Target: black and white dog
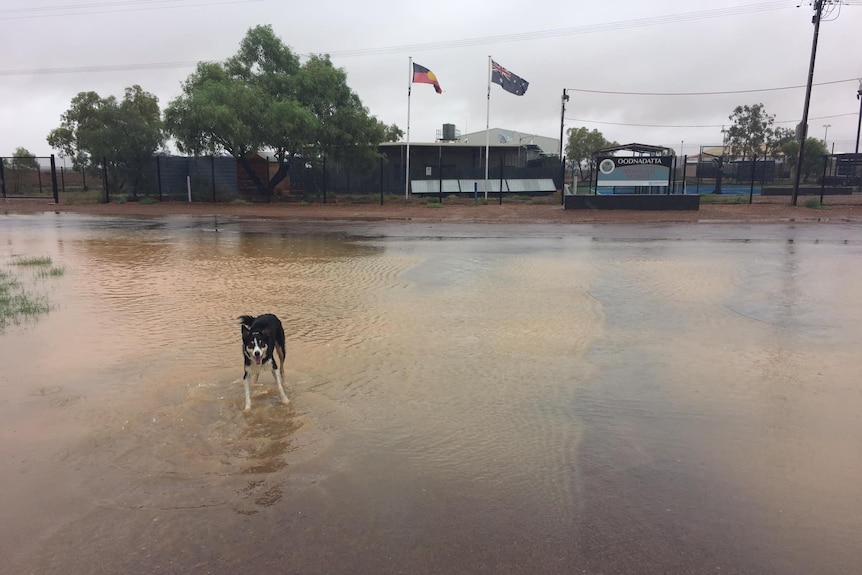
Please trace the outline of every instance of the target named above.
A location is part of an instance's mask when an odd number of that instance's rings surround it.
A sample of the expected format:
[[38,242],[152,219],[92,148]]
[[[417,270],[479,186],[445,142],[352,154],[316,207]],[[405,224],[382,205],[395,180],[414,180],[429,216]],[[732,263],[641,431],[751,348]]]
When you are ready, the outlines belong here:
[[238,318],[241,325],[243,344],[244,372],[243,382],[245,391],[245,402],[244,411],[251,410],[250,379],[252,384],[257,383],[260,373],[269,365],[275,378],[282,403],[287,404],[289,400],[284,390],[285,333],[281,322],[274,314],[264,314],[256,317],[248,315],[243,315]]

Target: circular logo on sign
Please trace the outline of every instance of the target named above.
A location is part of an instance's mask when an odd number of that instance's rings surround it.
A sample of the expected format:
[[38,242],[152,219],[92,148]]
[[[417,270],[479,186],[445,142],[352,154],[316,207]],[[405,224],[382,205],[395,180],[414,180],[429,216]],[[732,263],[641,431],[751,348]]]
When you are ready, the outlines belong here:
[[605,159],[600,163],[599,168],[602,173],[607,175],[613,172],[615,168],[614,160],[609,159]]

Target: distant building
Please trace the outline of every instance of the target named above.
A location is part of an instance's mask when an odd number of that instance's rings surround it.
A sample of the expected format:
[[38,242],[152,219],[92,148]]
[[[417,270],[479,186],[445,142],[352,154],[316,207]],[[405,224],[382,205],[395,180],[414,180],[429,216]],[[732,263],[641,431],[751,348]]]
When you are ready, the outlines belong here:
[[[434,142],[411,141],[409,145],[410,182],[428,180],[458,182],[484,180],[486,165],[486,149],[488,159],[487,163],[489,180],[503,182],[504,192],[506,188],[504,180],[553,180],[555,189],[559,189],[559,140],[542,136],[497,128],[488,131],[487,140],[485,131],[462,134],[451,124],[444,124]],[[381,143],[379,149],[386,158],[390,176],[403,182],[406,174],[407,154],[407,141]],[[513,182],[513,187],[523,184]]]

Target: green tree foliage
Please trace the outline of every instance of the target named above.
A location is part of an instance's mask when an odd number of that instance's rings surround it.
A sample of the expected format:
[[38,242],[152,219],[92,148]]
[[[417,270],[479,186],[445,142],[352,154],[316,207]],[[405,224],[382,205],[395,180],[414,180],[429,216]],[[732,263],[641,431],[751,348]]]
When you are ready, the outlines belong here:
[[384,136],[383,141],[388,142],[397,142],[401,140],[404,136],[404,132],[396,124],[392,124],[384,127]]
[[774,131],[772,127],[774,123],[774,115],[768,115],[762,102],[751,106],[737,106],[729,117],[732,123],[727,132],[727,142],[732,156],[743,159],[762,156],[767,152],[768,144],[774,139]]
[[[175,138],[180,151],[193,154],[226,152],[235,157],[262,194],[271,198],[276,185],[288,175],[291,164],[298,158],[311,163],[323,155],[350,165],[367,166],[378,157],[376,146],[387,136],[387,127],[370,115],[359,98],[347,85],[345,71],[333,66],[328,56],[312,56],[304,64],[274,33],[270,26],[257,26],[249,30],[235,55],[223,63],[201,63],[183,84],[182,95],[172,101],[164,112],[167,129]],[[266,181],[262,181],[252,168],[249,158],[253,153],[264,153],[278,161],[278,170]]]
[[777,127],[772,132],[771,136],[766,143],[766,154],[773,158],[783,154],[783,147],[789,142],[797,140],[794,130],[787,128]]
[[[805,140],[805,146],[802,159],[801,174],[803,181],[809,180],[812,175],[816,177],[821,174],[823,167],[823,156],[829,153],[825,143],[823,141],[813,137],[810,137]],[[791,170],[795,170],[797,165],[799,152],[799,142],[794,138],[784,142],[781,149],[785,155],[786,161]]]
[[15,194],[21,193],[24,188],[38,177],[33,175],[32,172],[40,170],[40,166],[33,154],[23,147],[17,147],[11,158],[2,158],[3,166],[5,173],[5,183],[7,190]]
[[13,169],[22,170],[39,170],[40,166],[33,154],[23,147],[17,147],[11,159],[7,165]]
[[165,140],[157,97],[145,91],[138,84],[126,89],[123,100],[119,101],[113,96],[102,98],[95,92],[81,92],[72,99],[70,108],[61,116],[61,125],[49,133],[47,139],[51,146],[72,159],[75,168],[90,168],[101,165],[105,157],[112,179],[122,189],[130,189],[135,192],[151,162],[155,152],[164,146]]
[[602,133],[595,129],[591,131],[584,127],[567,129],[567,142],[565,148],[567,162],[571,165],[577,167],[580,179],[584,179],[584,169],[586,168],[590,173],[595,169],[593,155],[596,150],[619,145],[617,142],[610,142],[606,140]]

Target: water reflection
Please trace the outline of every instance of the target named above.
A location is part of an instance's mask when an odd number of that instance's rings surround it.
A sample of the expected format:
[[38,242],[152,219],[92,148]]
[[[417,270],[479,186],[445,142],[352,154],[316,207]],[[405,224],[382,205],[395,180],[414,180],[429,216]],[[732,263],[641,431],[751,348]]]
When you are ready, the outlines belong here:
[[[47,253],[68,270],[53,294],[59,306],[41,322],[1,337],[0,416],[16,441],[4,442],[0,489],[13,495],[0,536],[2,571],[89,573],[95,563],[112,572],[193,572],[203,564],[246,574],[290,564],[299,572],[614,572],[842,573],[859,564],[855,535],[862,531],[862,472],[856,340],[862,335],[858,230],[842,227],[738,226],[539,227],[308,225],[230,218],[109,219],[61,216],[6,217],[0,230],[4,253]],[[254,389],[253,411],[241,413],[241,360],[237,314],[271,312],[281,316],[287,333],[289,408],[279,404],[268,374]]]

